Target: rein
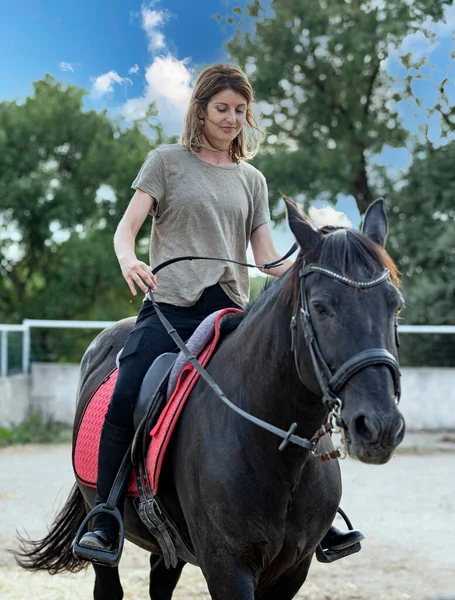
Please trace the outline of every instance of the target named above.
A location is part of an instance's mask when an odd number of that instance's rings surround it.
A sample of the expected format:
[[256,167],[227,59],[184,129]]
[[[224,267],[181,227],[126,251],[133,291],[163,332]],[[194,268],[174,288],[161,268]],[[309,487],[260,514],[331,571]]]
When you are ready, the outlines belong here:
[[[384,282],[390,277],[387,268],[378,278],[365,282],[356,282],[336,272],[319,265],[310,264],[299,270],[299,301],[296,312],[291,319],[291,346],[299,379],[303,382],[298,363],[296,344],[297,312],[298,313],[312,360],[316,376],[323,395],[323,401],[329,412],[328,421],[309,440],[294,434],[298,423],[292,423],[288,431],[283,430],[244,411],[227,398],[221,389],[188,348],[175,329],[162,313],[149,286],[148,294],[160,320],[167,332],[190,363],[223,403],[242,417],[282,439],[279,450],[284,450],[288,444],[292,443],[310,451],[317,460],[325,461],[342,457],[339,449],[321,454],[315,454],[316,444],[322,437],[333,430],[333,418],[340,427],[343,423],[341,414],[342,402],[336,394],[355,373],[371,365],[382,364],[389,368],[394,379],[396,397],[398,402],[400,395],[400,374],[398,362],[386,349],[374,349],[361,352],[345,362],[333,375],[322,354],[311,321],[305,287],[305,277],[314,272],[328,276],[348,285],[363,289],[371,288]],[[223,258],[188,256],[184,256],[165,261],[153,269],[151,273],[155,274],[168,265],[185,260],[213,260],[229,262],[249,267],[259,267],[256,265]],[[283,257],[258,268],[267,269],[278,266],[298,248],[296,242]]]
[[297,426],[297,423],[293,423],[287,432],[258,418],[251,415],[234,404],[227,398],[221,389],[188,348],[171,324],[162,313],[153,296],[153,293],[149,290],[150,297],[154,307],[163,325],[168,333],[182,352],[189,363],[193,365],[196,370],[214,392],[227,406],[246,419],[255,424],[282,438],[283,440],[278,449],[283,450],[289,442],[290,442],[309,450],[314,450],[314,443],[307,439],[293,434]]
[[294,243],[288,252],[283,257],[270,263],[265,263],[261,265],[246,263],[230,259],[213,257],[195,256],[185,256],[173,258],[163,262],[153,269],[152,272],[155,275],[165,267],[175,263],[187,260],[189,261],[196,260],[203,260],[227,262],[243,266],[254,268],[258,268],[262,270],[267,270],[271,268],[277,267],[282,265],[284,260],[291,256],[298,248],[297,243]]

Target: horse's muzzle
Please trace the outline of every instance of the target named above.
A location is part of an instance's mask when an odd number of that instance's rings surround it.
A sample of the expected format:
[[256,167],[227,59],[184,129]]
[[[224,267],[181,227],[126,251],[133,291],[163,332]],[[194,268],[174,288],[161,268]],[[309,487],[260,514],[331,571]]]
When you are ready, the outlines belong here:
[[345,431],[345,439],[349,455],[365,463],[374,464],[383,464],[389,461],[392,456],[395,449],[403,440],[405,432],[405,425],[404,418],[397,409],[393,418],[390,417],[358,413],[351,418]]

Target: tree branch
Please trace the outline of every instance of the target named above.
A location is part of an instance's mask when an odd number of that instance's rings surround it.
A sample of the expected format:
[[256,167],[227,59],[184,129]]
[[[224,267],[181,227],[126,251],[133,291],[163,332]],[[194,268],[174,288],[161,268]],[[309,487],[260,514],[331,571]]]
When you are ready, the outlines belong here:
[[369,79],[368,89],[367,94],[367,101],[365,105],[364,112],[365,115],[368,115],[371,104],[371,102],[373,95],[373,91],[375,82],[380,70],[380,61],[377,61],[374,69]]

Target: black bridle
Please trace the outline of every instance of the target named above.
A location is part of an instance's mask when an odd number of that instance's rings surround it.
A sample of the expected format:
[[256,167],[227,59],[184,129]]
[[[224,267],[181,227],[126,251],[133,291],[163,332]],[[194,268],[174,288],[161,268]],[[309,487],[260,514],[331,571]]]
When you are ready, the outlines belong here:
[[[379,364],[386,365],[391,371],[395,387],[395,394],[398,402],[400,395],[400,374],[398,362],[387,350],[379,348],[361,352],[345,362],[333,375],[322,354],[311,322],[305,285],[305,278],[309,273],[317,272],[357,288],[366,289],[381,284],[389,278],[389,271],[385,270],[381,276],[367,282],[357,282],[321,265],[310,264],[301,268],[299,272],[299,300],[295,314],[291,317],[291,346],[299,379],[303,382],[298,363],[296,344],[297,314],[299,316],[314,367],[315,373],[323,395],[323,401],[329,412],[328,422],[319,429],[310,440],[294,434],[298,423],[292,423],[288,431],[283,430],[248,413],[230,401],[217,384],[187,347],[174,328],[162,313],[149,286],[148,291],[150,299],[164,327],[188,361],[196,370],[214,392],[227,406],[246,419],[283,439],[278,449],[283,451],[289,442],[311,451],[315,457],[321,460],[328,460],[341,456],[338,450],[320,455],[314,453],[316,445],[320,438],[332,430],[332,418],[336,419],[337,424],[342,424],[342,401],[338,398],[337,393],[355,373],[369,366]],[[220,260],[250,267],[259,266],[227,259],[208,257],[186,256],[167,260],[151,270],[154,275],[167,265],[186,260]],[[295,243],[283,258],[263,266],[263,270],[278,266],[298,248]]]
[[401,376],[398,362],[390,352],[383,348],[377,348],[361,351],[345,362],[333,373],[323,356],[312,324],[306,289],[306,277],[313,273],[318,273],[336,280],[346,285],[360,289],[369,289],[377,286],[388,280],[390,275],[386,268],[381,275],[368,281],[355,281],[333,270],[318,264],[309,264],[303,266],[299,271],[299,297],[295,313],[291,319],[291,348],[293,352],[297,371],[300,379],[304,383],[300,372],[296,342],[297,319],[299,318],[311,357],[314,369],[322,394],[323,401],[328,410],[336,415],[337,420],[341,425],[342,419],[341,414],[342,402],[337,393],[344,387],[352,376],[365,368],[374,365],[386,365],[393,376],[395,397],[398,404],[401,395],[400,376]]

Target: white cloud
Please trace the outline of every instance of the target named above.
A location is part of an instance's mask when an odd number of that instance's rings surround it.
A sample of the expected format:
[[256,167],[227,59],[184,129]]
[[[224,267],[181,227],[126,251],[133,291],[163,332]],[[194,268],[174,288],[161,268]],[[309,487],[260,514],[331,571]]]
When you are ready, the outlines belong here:
[[[192,91],[193,71],[189,66],[190,58],[179,59],[169,51],[163,29],[170,16],[167,11],[153,10],[153,4],[143,4],[140,13],[130,12],[131,20],[139,20],[146,35],[150,58],[149,64],[145,69],[145,83],[143,92],[141,96],[128,99],[124,105],[119,107],[115,112],[130,121],[143,118],[150,104],[155,103],[159,113],[158,117],[167,135],[182,134],[184,116]],[[128,78],[122,77],[114,70],[93,79],[93,96],[98,97],[113,91],[115,84],[121,85],[132,81]],[[139,74],[139,65],[135,64],[128,69],[128,74]]]
[[59,65],[61,70],[64,71],[69,71],[74,72],[74,64],[67,62],[61,61]]
[[144,117],[150,103],[155,102],[159,112],[159,118],[167,134],[178,134],[182,133],[184,114],[191,95],[192,71],[187,67],[188,59],[180,60],[169,54],[168,55],[155,57],[146,70],[146,83],[143,96],[128,100],[122,110],[125,117],[132,120]]
[[115,71],[110,71],[107,73],[99,76],[95,78],[92,78],[93,82],[93,87],[92,91],[93,95],[99,97],[109,92],[113,92],[114,84],[132,83],[129,78],[123,78]]
[[153,10],[145,5],[142,5],[141,12],[142,26],[147,34],[149,51],[154,52],[165,49],[166,44],[164,35],[161,29],[167,20],[168,18],[168,13],[164,11],[159,11]]
[[[151,56],[150,63],[145,70],[145,86],[142,96],[128,100],[121,110],[124,117],[129,120],[139,119],[144,117],[149,106],[153,101],[156,105],[159,113],[158,118],[167,134],[182,134],[184,116],[192,91],[193,72],[189,67],[189,59],[179,59],[169,52],[163,30],[165,24],[169,18],[169,12],[153,10],[151,5],[142,5],[140,16],[141,20],[141,25],[146,34],[149,49]],[[132,17],[140,17],[136,12]]]

